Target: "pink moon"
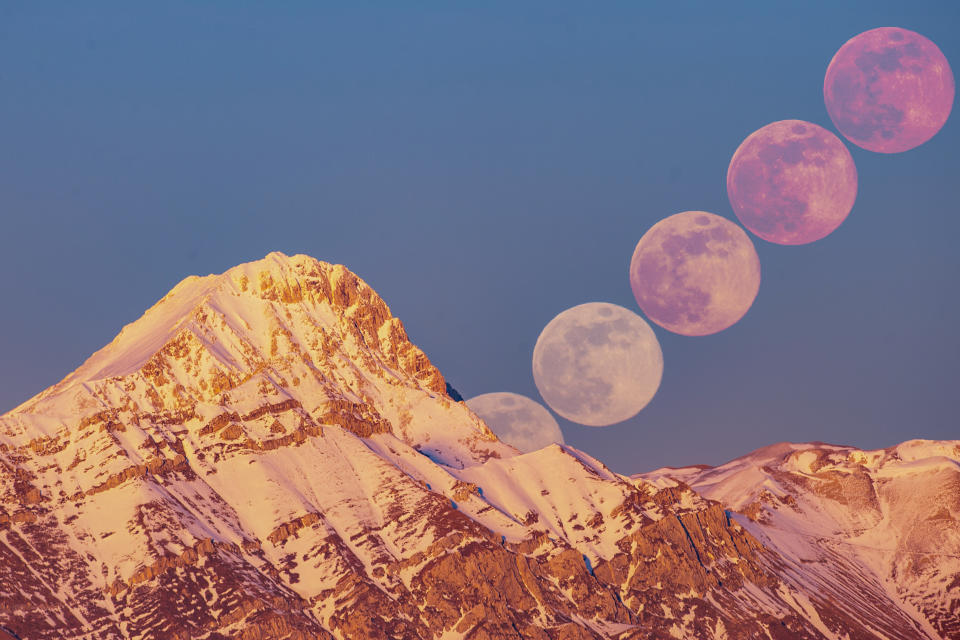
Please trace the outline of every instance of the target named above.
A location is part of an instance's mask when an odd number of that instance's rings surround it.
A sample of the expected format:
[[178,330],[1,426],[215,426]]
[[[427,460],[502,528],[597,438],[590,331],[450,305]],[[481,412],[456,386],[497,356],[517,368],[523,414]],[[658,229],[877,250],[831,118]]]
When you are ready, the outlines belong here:
[[630,264],[630,283],[637,303],[651,321],[672,332],[689,336],[709,335],[724,330],[741,319],[753,303],[760,286],[760,262],[754,247],[747,234],[736,224],[718,215],[701,211],[686,211],[663,219],[648,230],[637,244]]
[[784,120],[767,125],[748,136],[733,155],[727,172],[727,191],[732,208],[743,225],[764,240],[785,245],[805,244],[821,239],[836,229],[846,218],[853,206],[857,192],[857,171],[852,157],[843,142],[832,133],[814,124],[798,120]]
[[895,153],[912,149],[927,141],[941,129],[951,112],[955,89],[953,74],[944,55],[934,43],[917,33],[901,28],[883,27],[861,33],[848,41],[839,49],[829,64],[824,81],[824,99],[830,117],[842,134],[854,144],[874,152]]

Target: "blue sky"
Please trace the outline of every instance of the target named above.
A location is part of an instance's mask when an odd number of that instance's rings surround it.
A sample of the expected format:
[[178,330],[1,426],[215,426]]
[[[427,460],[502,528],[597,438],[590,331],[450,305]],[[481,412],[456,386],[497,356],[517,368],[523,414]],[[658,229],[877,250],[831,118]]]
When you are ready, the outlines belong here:
[[[217,272],[277,250],[345,264],[370,283],[405,323],[409,333],[465,397],[501,389],[539,398],[529,369],[533,346],[542,327],[558,312],[585,301],[608,301],[637,310],[626,275],[631,253],[643,232],[664,216],[685,210],[707,210],[734,220],[725,192],[726,164],[744,136],[772,121],[797,117],[834,130],[822,102],[822,78],[832,54],[851,36],[877,26],[908,27],[934,40],[956,69],[960,67],[960,5],[954,2],[739,3],[553,2],[432,3],[5,3],[0,6],[0,269],[0,411],[7,410],[62,378],[187,275]],[[715,337],[687,338],[658,329],[666,363],[661,392],[637,418],[600,430],[560,421],[567,440],[625,473],[688,463],[717,463],[771,442],[819,440],[877,448],[915,437],[960,438],[954,401],[960,376],[958,318],[960,127],[955,113],[937,137],[906,154],[878,155],[850,146],[860,176],[858,200],[845,224],[822,241],[795,248],[754,240],[764,269],[760,295],[743,321]]]

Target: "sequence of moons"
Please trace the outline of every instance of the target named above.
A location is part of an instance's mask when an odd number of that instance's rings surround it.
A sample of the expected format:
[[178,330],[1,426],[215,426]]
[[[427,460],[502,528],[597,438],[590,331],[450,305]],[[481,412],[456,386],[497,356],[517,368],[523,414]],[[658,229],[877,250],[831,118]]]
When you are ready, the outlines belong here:
[[843,142],[830,132],[814,124],[798,120],[785,120],[766,125],[746,138],[733,155],[727,174],[727,187],[730,203],[739,220],[752,232],[767,241],[785,245],[806,244],[820,239],[831,233],[845,220],[852,208],[857,194],[857,171],[852,157]]
[[953,75],[946,58],[935,44],[920,34],[901,28],[883,27],[861,33],[848,41],[839,49],[829,64],[824,81],[824,97],[829,116],[842,134],[854,144],[874,152],[893,153],[905,151],[923,144],[939,131],[948,118],[953,104],[955,88]]
[[591,426],[606,426],[632,418],[651,401],[659,387],[663,371],[663,357],[660,345],[650,325],[637,314],[618,305],[594,302],[584,304],[565,310],[548,323],[541,333],[535,345],[532,364],[535,384],[546,403],[558,414],[576,423]]
[[481,418],[500,440],[525,453],[541,449],[553,443],[563,444],[564,440],[559,425],[550,412],[539,403],[522,395],[506,392],[496,392],[479,395],[466,401],[466,405]]
[[747,312],[757,295],[760,283],[760,263],[755,248],[746,233],[738,225],[718,215],[701,211],[688,211],[672,215],[660,221],[647,231],[637,244],[630,264],[630,284],[638,304],[649,319],[668,330],[682,335],[701,336],[719,332],[739,321]]

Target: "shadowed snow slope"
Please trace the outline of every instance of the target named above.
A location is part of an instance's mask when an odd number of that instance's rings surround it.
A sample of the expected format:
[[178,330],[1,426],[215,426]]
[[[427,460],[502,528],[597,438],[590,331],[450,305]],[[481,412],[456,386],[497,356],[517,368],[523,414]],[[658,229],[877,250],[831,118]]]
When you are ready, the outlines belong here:
[[[932,638],[953,632],[946,617],[957,597],[941,556],[957,546],[957,455],[954,443],[906,443],[893,451],[865,452],[819,444],[777,446],[715,469],[663,470],[631,479],[572,447],[555,445],[523,455],[497,439],[465,405],[448,397],[443,376],[414,344],[377,294],[345,267],[276,253],[216,276],[189,277],[64,380],[0,418],[0,623],[26,639],[162,638],[174,640],[352,638],[539,638]],[[894,553],[885,544],[912,550],[913,556]]]

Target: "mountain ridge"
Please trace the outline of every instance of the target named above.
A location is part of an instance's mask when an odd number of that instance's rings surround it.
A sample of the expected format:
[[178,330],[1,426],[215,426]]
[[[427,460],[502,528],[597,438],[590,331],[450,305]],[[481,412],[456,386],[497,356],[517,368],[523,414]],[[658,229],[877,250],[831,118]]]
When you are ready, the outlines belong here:
[[[873,451],[822,443],[782,443],[760,449],[716,467],[657,470],[632,476],[656,483],[666,478],[685,483],[704,497],[717,500],[748,517],[747,529],[785,556],[794,556],[809,565],[824,565],[835,577],[857,569],[882,583],[881,588],[894,596],[935,637],[960,637],[960,522],[960,441],[915,439]],[[864,566],[854,569],[844,562],[851,557]],[[838,503],[856,510],[836,508]]]
[[[757,487],[705,481],[712,468],[619,475],[585,452],[559,444],[524,455],[502,442],[463,404],[447,395],[447,383],[375,292],[348,269],[309,258],[275,253],[217,275],[187,278],[68,377],[0,418],[0,622],[28,638],[290,639],[325,638],[552,638],[805,638],[938,638],[960,587],[944,582],[942,592],[925,591],[916,576],[939,577],[930,566],[893,565],[909,577],[887,584],[881,560],[808,562],[812,551],[766,525],[788,515],[802,487],[818,500],[802,507],[835,515],[821,523],[853,521],[848,485],[866,491],[859,462],[829,456],[858,450],[817,443],[815,460],[798,457],[789,468],[774,468],[791,457],[726,469],[736,480],[769,466]],[[940,542],[960,549],[954,534],[959,507],[949,492],[930,498]],[[860,596],[823,600],[817,581],[837,576],[858,587]],[[952,470],[927,465],[909,471],[953,482]],[[860,452],[878,471],[893,459]],[[744,501],[736,512],[725,490]],[[910,445],[904,455],[920,455],[922,447]],[[929,544],[907,536],[904,544]]]

